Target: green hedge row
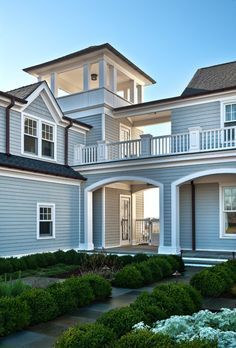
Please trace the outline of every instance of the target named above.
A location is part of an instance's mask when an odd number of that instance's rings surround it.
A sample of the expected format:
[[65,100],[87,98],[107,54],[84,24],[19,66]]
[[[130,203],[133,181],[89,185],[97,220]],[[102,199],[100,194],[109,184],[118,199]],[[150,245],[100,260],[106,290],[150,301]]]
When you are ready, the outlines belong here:
[[208,269],[205,269],[197,273],[191,278],[190,283],[195,288],[200,291],[203,296],[216,297],[229,290],[232,286],[232,285],[236,283],[236,260],[231,260],[212,267]]
[[[98,348],[103,347],[156,347],[157,341],[153,338],[149,337],[146,343],[144,343],[147,337],[144,335],[151,335],[143,333],[139,335],[143,337],[138,338],[134,332],[125,337],[132,329],[134,325],[142,321],[148,325],[158,320],[165,319],[172,315],[191,314],[201,308],[201,297],[197,290],[189,285],[181,284],[167,284],[156,287],[151,294],[145,292],[140,295],[132,305],[126,307],[115,309],[105,313],[99,318],[95,324],[81,325],[66,330],[59,339],[56,344],[56,348],[94,347]],[[170,339],[165,337],[159,347],[170,347]],[[199,345],[185,346],[183,347],[190,347],[207,348],[211,346]],[[157,337],[161,342],[161,337]],[[139,343],[139,339],[143,344]],[[134,345],[132,342],[136,342]]]
[[181,257],[175,256],[163,256],[159,255],[157,256],[152,256],[142,262],[138,263],[133,263],[124,267],[118,272],[117,272],[113,281],[113,285],[115,286],[127,288],[139,288],[145,285],[153,283],[158,281],[173,274],[173,272],[178,271],[182,272],[184,269],[184,265]]
[[0,336],[4,336],[10,333],[26,327],[30,325],[48,321],[53,319],[60,315],[67,313],[73,309],[87,305],[95,300],[103,300],[111,295],[111,286],[109,282],[101,277],[93,274],[89,274],[78,278],[72,277],[67,279],[62,283],[56,283],[45,289],[32,288],[23,292],[20,296],[12,297],[0,297]]
[[[19,258],[15,257],[7,258],[0,258],[0,275],[7,273],[10,273],[18,271],[32,270],[44,267],[53,266],[57,264],[77,265],[92,271],[100,267],[108,266],[109,268],[120,269],[125,266],[132,263],[138,263],[149,260],[149,257],[145,254],[136,254],[135,256],[127,255],[122,256],[112,255],[108,255],[101,253],[88,254],[73,250],[65,251],[59,250],[53,253],[48,252],[46,253],[41,253],[24,256]],[[181,258],[177,257],[175,258],[180,262]]]

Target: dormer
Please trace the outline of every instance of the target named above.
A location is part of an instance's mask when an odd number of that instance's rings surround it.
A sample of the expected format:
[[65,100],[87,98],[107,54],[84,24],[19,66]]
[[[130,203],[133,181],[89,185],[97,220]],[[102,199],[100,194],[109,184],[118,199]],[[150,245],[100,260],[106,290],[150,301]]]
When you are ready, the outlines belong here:
[[[70,95],[76,95],[83,93],[100,89],[104,89],[120,97],[123,103],[119,106],[139,103],[143,102],[143,88],[156,82],[153,79],[108,43],[97,46],[92,46],[60,58],[24,69],[24,71],[29,73],[34,76],[39,80],[46,80],[56,98],[58,98]],[[115,107],[118,106],[116,101],[115,105],[110,105]]]

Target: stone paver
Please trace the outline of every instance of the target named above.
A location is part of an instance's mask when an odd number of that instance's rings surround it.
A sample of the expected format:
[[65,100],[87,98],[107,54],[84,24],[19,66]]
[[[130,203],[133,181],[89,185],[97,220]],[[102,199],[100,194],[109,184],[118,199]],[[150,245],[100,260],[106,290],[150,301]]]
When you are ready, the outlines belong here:
[[[29,328],[18,333],[13,334],[3,339],[0,339],[0,348],[27,348],[31,347],[38,348],[51,348],[55,342],[57,337],[66,329],[78,323],[89,323],[93,322],[103,313],[111,309],[128,305],[134,301],[141,292],[146,291],[151,292],[157,284],[153,284],[154,285],[144,287],[139,289],[127,289],[113,288],[112,293],[112,297],[106,301],[94,303],[86,307],[84,307],[74,311],[69,315],[65,315],[47,323],[40,324]],[[175,282],[188,282],[192,275],[199,271],[199,268],[196,267],[192,268],[188,268],[183,276],[178,277],[178,279],[170,278],[164,280],[158,283],[161,284]],[[227,304],[231,305],[230,299],[225,299],[221,301],[221,299],[211,300],[217,302],[219,307],[223,307]],[[204,305],[208,306],[212,306],[213,302],[211,303],[209,298],[209,303],[205,302]],[[235,306],[235,300],[234,302],[234,308]]]

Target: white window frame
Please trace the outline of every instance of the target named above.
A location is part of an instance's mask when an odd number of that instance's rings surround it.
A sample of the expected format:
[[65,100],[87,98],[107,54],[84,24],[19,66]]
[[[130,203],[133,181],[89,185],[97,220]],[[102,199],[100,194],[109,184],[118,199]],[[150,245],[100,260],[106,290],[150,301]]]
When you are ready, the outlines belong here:
[[[220,218],[219,222],[220,228],[220,239],[236,239],[236,234],[226,234],[225,231],[225,220],[224,201],[224,188],[236,187],[236,183],[228,183],[226,184],[220,184],[219,187],[220,194],[219,195],[220,205],[219,203],[220,213]],[[234,211],[231,212],[236,212],[236,210]]]
[[[56,124],[50,121],[42,119],[33,115],[27,113],[23,113],[22,119],[21,130],[21,154],[25,156],[35,158],[42,159],[48,161],[53,161],[53,162],[57,161],[57,129]],[[38,149],[38,155],[29,153],[24,151],[24,137],[25,133],[24,131],[24,127],[25,119],[27,118],[31,119],[37,122],[37,129]],[[42,124],[48,125],[53,127],[53,133],[54,153],[54,157],[52,158],[47,156],[43,156],[42,153],[42,139],[43,141],[42,134]]]
[[236,122],[236,121],[226,121],[226,105],[236,104],[236,100],[235,96],[233,96],[226,99],[222,100],[221,101],[221,128],[224,128],[226,123]]
[[129,135],[130,139],[128,140],[132,140],[131,127],[124,125],[126,124],[120,123],[119,132],[119,140],[122,141],[124,140],[121,140],[121,131],[124,130],[129,132]]
[[[56,238],[55,233],[55,203],[37,203],[37,239],[54,239]],[[52,221],[53,225],[52,232],[52,236],[41,236],[40,233],[40,209],[41,207],[45,207],[53,209],[52,210]]]

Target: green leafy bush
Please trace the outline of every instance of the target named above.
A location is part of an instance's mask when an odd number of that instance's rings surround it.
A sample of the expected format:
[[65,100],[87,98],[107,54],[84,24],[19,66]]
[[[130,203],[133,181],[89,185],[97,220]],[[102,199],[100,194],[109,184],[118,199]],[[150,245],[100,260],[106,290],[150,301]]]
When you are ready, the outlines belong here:
[[163,273],[156,259],[157,258],[151,258],[147,261],[146,261],[148,266],[150,269],[152,273],[152,277],[154,282],[161,280],[163,277]]
[[111,348],[115,346],[115,336],[112,330],[107,327],[98,323],[93,324],[81,325],[71,328],[65,331],[56,343],[54,348],[78,348],[76,347],[83,348]]
[[19,295],[25,291],[31,288],[29,285],[27,285],[20,280],[15,280],[17,281],[9,282],[0,282],[0,297],[5,296],[11,296],[15,297]]
[[140,263],[148,260],[149,258],[150,257],[146,254],[142,253],[137,253],[139,254],[135,254],[133,258],[133,262],[136,263]]
[[44,322],[48,321],[54,318],[59,314],[59,310],[57,307],[56,302],[50,292],[45,289],[40,289],[34,288],[35,289],[33,289],[23,292],[19,298],[23,301],[27,303],[27,304],[30,309],[30,323],[33,324]]
[[76,305],[77,307],[81,307],[87,305],[95,299],[93,291],[88,282],[83,279],[83,277],[79,278],[73,277],[66,279],[63,284],[65,287],[69,287],[70,290],[72,294],[76,300]]
[[111,296],[112,288],[110,282],[108,281],[104,278],[95,274],[90,273],[92,274],[83,275],[83,281],[87,281],[92,289],[93,290],[94,298],[97,300],[103,300]]
[[66,286],[62,283],[54,283],[47,288],[47,291],[50,293],[54,300],[57,306],[58,310],[58,315],[61,315],[69,312],[77,307],[77,299],[73,294],[69,286]]
[[110,311],[105,313],[98,319],[98,323],[103,324],[104,326],[109,328],[113,330],[117,337],[120,337],[130,331],[135,324],[143,320],[143,316],[141,312],[132,308],[128,306],[129,307],[118,308],[111,310]]
[[125,255],[120,257],[121,266],[124,267],[127,265],[132,264],[134,261],[134,257],[131,255]]
[[194,340],[177,343],[176,344],[176,348],[218,348],[218,344],[217,341],[210,341],[205,339],[205,340],[198,339],[194,339]]
[[136,269],[140,272],[143,279],[143,285],[149,284],[153,282],[153,276],[148,264],[145,260],[144,262],[138,263],[134,265]]
[[28,325],[30,322],[30,313],[29,308],[26,303],[27,302],[22,301],[19,297],[4,297],[0,298],[0,336],[4,336],[13,332],[21,329]]
[[177,255],[171,255],[167,257],[174,259],[172,260],[175,260],[177,268],[175,269],[182,273],[183,272],[185,271],[185,267],[184,262],[181,256]]
[[120,339],[117,344],[116,348],[167,348],[171,348],[175,347],[174,341],[166,335],[159,334],[155,334],[147,330],[138,330],[129,333],[120,338]]
[[9,273],[13,271],[13,268],[11,264],[10,259],[8,259],[0,258],[0,274],[8,273],[9,271]]
[[116,286],[126,288],[138,288],[143,286],[144,281],[140,271],[134,266],[136,265],[127,265],[115,274],[115,279],[114,277],[113,284]]

